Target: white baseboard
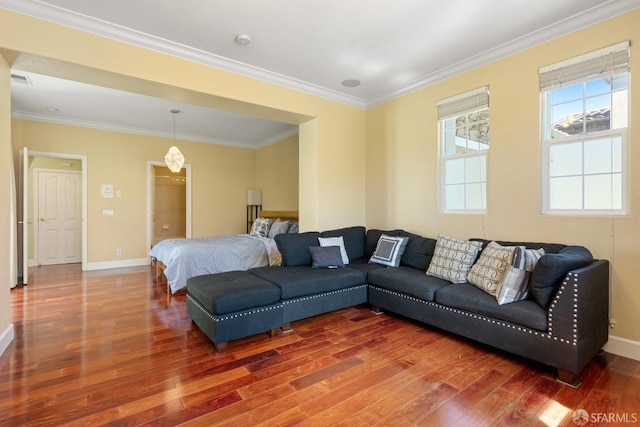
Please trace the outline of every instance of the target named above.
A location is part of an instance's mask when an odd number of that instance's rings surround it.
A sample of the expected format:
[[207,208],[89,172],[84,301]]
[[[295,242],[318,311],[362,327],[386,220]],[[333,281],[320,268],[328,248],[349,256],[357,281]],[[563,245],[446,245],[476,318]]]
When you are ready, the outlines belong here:
[[8,347],[13,340],[14,338],[14,328],[13,324],[10,324],[0,336],[0,354],[1,356]]
[[149,265],[149,258],[143,258],[141,259],[132,259],[117,261],[111,261],[99,262],[87,263],[85,267],[85,271],[99,270],[130,267],[141,266]]
[[640,342],[627,339],[610,335],[607,343],[604,347],[604,351],[614,354],[636,360],[640,361]]

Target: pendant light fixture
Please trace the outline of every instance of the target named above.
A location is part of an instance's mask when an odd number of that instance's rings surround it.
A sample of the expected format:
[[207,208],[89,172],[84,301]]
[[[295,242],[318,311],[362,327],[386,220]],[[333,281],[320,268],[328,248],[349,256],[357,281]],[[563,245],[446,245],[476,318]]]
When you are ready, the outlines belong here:
[[[165,162],[167,166],[172,172],[176,173],[180,171],[183,166],[185,161],[184,157],[178,148],[174,145],[170,147],[170,148],[165,156]],[[171,111],[173,122],[173,139],[175,145],[176,137],[176,114],[180,113],[180,110],[176,109],[169,110]]]

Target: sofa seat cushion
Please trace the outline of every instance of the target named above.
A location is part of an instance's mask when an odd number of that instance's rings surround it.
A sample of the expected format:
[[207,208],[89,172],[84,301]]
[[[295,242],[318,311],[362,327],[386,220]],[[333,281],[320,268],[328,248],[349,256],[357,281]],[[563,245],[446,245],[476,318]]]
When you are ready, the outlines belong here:
[[350,260],[349,268],[355,269],[361,271],[367,276],[370,271],[381,269],[386,269],[387,267],[383,265],[379,264],[373,264],[369,263],[369,258],[361,258],[354,260]]
[[267,281],[243,271],[232,271],[221,273],[203,275],[190,278],[187,282],[187,292],[212,314],[219,315],[270,305],[279,301],[281,294],[280,288]]
[[434,301],[435,292],[444,287],[451,285],[451,283],[445,280],[431,276],[426,275],[424,271],[419,270],[409,267],[400,266],[399,268],[385,268],[373,270],[368,273],[367,280],[368,284],[411,296],[421,300],[430,301]]
[[364,272],[354,269],[349,268],[327,269],[315,269],[310,267],[300,266],[293,267],[260,267],[255,269],[249,270],[249,273],[274,284],[281,289],[281,297],[283,300],[297,297],[313,295],[348,288],[366,283],[366,276]]
[[446,306],[508,322],[528,328],[540,331],[547,331],[547,312],[543,309],[533,300],[525,300],[503,305],[498,304],[495,297],[470,284],[466,283],[464,284],[454,284],[437,290],[435,300],[438,303]]

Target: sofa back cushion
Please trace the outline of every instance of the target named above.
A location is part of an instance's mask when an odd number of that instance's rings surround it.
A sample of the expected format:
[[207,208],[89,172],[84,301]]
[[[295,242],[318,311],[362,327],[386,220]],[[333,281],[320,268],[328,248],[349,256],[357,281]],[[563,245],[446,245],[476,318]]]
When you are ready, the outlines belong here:
[[309,251],[309,247],[319,246],[318,236],[319,238],[321,233],[315,232],[304,232],[306,233],[290,234],[279,234],[274,237],[278,249],[282,256],[282,266],[296,266],[311,265],[311,259]]
[[331,237],[343,237],[344,244],[349,260],[353,260],[363,258],[365,255],[365,239],[366,229],[362,225],[338,229],[325,231],[321,233],[320,237],[326,238]]
[[429,238],[403,231],[401,231],[400,236],[406,237],[410,238],[408,242],[401,260],[401,265],[418,269],[426,272],[433,256],[437,240],[435,239]]
[[[510,241],[505,241],[495,240],[495,242],[503,246],[523,246],[527,249],[532,249],[536,250],[542,248],[546,254],[552,254],[557,253],[567,246],[566,244],[552,243],[524,242]],[[482,242],[483,245],[481,251],[492,241],[481,238],[471,238],[470,241],[477,241]]]
[[566,246],[557,253],[547,253],[540,258],[531,274],[530,283],[530,294],[535,301],[543,308],[548,308],[566,274],[573,270],[589,264],[593,261],[593,257],[589,250],[581,246]]

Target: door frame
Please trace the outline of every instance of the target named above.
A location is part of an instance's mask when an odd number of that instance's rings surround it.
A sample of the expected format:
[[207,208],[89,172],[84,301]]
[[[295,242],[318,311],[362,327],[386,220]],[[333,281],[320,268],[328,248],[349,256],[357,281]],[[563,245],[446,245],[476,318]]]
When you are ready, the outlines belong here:
[[[153,222],[152,218],[153,210],[153,203],[155,192],[153,166],[166,167],[165,162],[148,161],[147,164],[147,241],[146,243],[147,251],[151,249],[153,230]],[[186,238],[192,238],[192,211],[191,207],[192,203],[192,195],[191,188],[192,184],[191,171],[191,164],[184,164],[183,168],[185,169],[186,175]]]
[[[69,174],[80,175],[82,180],[81,171],[56,169],[42,168],[35,168],[32,170],[34,179],[33,186],[33,194],[34,230],[33,234],[34,258],[35,266],[41,266],[40,257],[40,251],[39,244],[40,234],[39,219],[36,213],[39,212],[39,193],[40,195],[39,174],[40,172],[59,174]],[[81,232],[83,236],[82,223],[84,222],[81,217]],[[78,195],[82,200],[82,193]]]
[[[88,233],[87,214],[88,210],[87,191],[87,155],[52,152],[34,151],[28,150],[28,157],[44,157],[77,160],[81,162],[81,219],[81,242],[82,247],[81,250],[82,256],[81,267],[82,271],[87,271],[87,261]],[[37,251],[34,240],[34,259],[35,259]],[[30,201],[35,208],[35,200],[30,200]],[[35,199],[36,194],[35,190],[33,196]],[[26,197],[27,193],[23,196]]]

